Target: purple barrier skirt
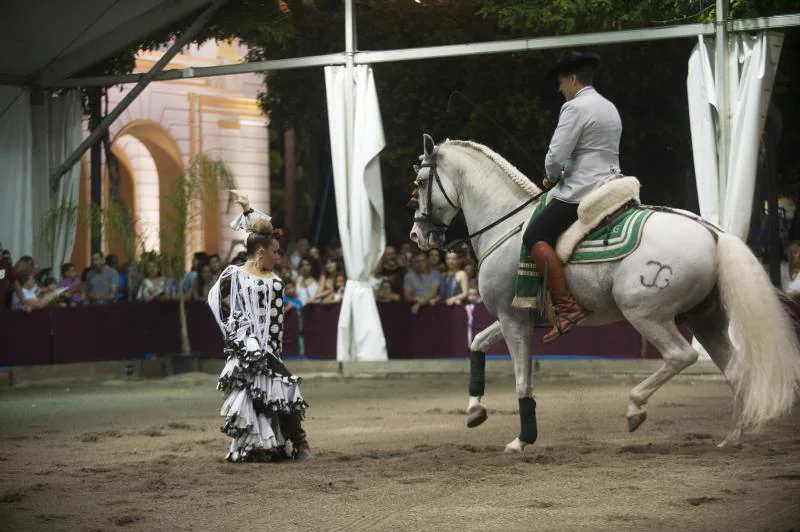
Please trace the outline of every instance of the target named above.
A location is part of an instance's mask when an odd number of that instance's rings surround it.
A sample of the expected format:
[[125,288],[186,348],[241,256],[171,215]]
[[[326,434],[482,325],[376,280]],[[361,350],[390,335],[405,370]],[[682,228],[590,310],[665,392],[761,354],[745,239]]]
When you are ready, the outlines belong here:
[[[153,302],[149,303],[121,303],[105,306],[93,306],[70,309],[56,308],[30,312],[0,311],[0,365],[29,365],[135,359],[147,356],[177,354],[180,350],[180,331],[177,302]],[[415,316],[410,314],[410,304],[398,302],[377,304],[390,360],[438,357],[462,357],[468,354],[470,338],[495,320],[482,304],[475,306],[471,322],[465,306],[426,306]],[[643,345],[641,337],[629,324],[622,322],[600,327],[578,327],[565,336],[546,345],[540,342],[548,327],[536,327],[531,351],[537,355],[594,356],[624,358],[660,358],[653,346]],[[296,311],[287,312],[284,321],[284,354],[291,357],[300,353],[298,337],[302,329],[306,355],[312,358],[335,359],[337,328],[340,304],[327,305],[308,305],[303,309],[302,322]],[[192,350],[207,358],[224,358],[222,334],[205,302],[187,303],[188,328]],[[488,354],[505,355],[510,352],[504,342],[489,347]],[[786,301],[787,308],[795,320],[800,316],[800,304],[794,301]],[[691,339],[691,330],[684,326],[681,331],[687,339]]]

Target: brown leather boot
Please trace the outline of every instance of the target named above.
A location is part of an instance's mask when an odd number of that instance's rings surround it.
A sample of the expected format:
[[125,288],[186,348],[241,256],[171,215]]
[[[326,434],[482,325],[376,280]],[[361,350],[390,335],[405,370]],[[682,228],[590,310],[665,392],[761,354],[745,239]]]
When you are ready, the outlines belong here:
[[567,332],[575,325],[586,318],[588,314],[573,297],[567,285],[564,272],[564,267],[560,259],[549,243],[540,240],[532,248],[530,254],[537,266],[538,271],[543,275],[547,273],[547,281],[555,309],[554,325],[551,331],[543,337],[543,342],[546,343]]

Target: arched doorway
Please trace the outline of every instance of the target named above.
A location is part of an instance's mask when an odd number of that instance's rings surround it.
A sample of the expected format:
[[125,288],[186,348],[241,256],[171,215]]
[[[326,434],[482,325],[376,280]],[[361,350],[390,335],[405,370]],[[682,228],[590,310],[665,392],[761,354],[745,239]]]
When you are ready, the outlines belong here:
[[145,247],[169,254],[179,253],[175,239],[176,231],[176,224],[181,223],[177,218],[173,204],[173,199],[177,184],[184,171],[183,158],[175,141],[163,127],[156,122],[148,120],[135,120],[124,126],[117,134],[112,143],[112,147],[116,146],[129,158],[129,170],[133,177],[132,181],[135,185],[135,217],[142,222],[142,237]]

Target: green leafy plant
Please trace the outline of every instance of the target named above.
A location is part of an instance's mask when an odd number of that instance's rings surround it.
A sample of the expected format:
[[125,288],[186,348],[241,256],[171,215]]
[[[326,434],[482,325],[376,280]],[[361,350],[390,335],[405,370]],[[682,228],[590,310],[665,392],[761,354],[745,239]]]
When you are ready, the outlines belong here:
[[[159,259],[164,266],[168,260],[178,290],[179,314],[181,341],[181,355],[187,355],[192,352],[188,332],[183,281],[183,276],[186,269],[187,257],[191,252],[189,238],[201,225],[209,207],[219,201],[220,191],[236,188],[234,179],[230,170],[222,160],[213,159],[201,153],[192,159],[186,171],[177,180],[168,198],[170,210],[166,218],[170,224],[172,238],[166,242],[162,242],[162,254],[166,256]],[[232,196],[228,194],[228,208],[232,202]]]

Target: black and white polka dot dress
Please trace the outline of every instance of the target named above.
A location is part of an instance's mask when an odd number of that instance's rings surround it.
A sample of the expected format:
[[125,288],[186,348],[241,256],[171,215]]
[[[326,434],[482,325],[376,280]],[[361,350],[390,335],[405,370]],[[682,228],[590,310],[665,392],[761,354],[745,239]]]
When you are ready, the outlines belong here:
[[255,450],[267,450],[284,445],[284,437],[280,428],[280,414],[304,413],[307,405],[300,392],[300,379],[288,370],[281,359],[283,324],[283,281],[277,276],[262,277],[253,275],[236,266],[230,266],[221,275],[209,294],[209,303],[225,338],[226,365],[220,375],[217,388],[226,394],[220,413],[225,418],[221,430],[235,440],[235,445],[243,454]]

